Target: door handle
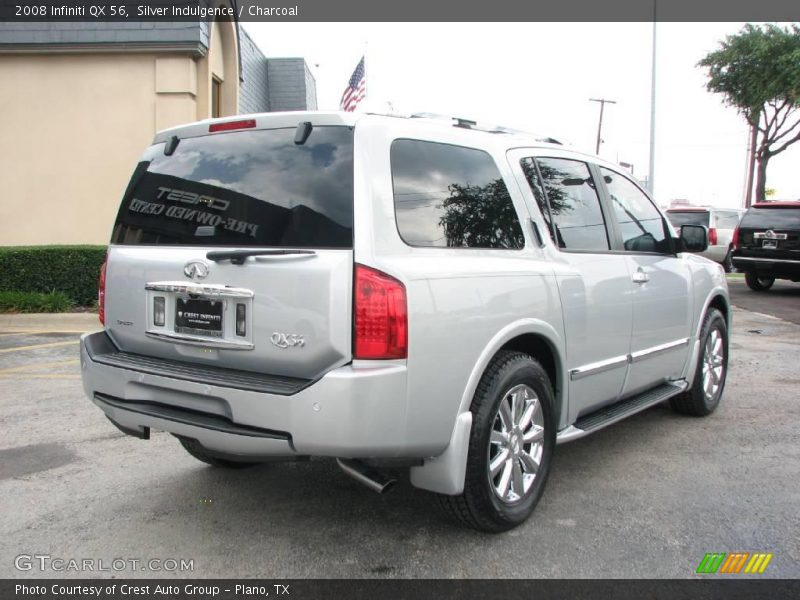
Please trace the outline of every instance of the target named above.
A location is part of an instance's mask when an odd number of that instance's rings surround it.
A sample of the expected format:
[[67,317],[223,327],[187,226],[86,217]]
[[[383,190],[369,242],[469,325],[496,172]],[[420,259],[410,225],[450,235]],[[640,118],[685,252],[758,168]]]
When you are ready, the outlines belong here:
[[645,283],[649,281],[649,275],[640,268],[632,275],[631,279],[634,283],[641,284]]

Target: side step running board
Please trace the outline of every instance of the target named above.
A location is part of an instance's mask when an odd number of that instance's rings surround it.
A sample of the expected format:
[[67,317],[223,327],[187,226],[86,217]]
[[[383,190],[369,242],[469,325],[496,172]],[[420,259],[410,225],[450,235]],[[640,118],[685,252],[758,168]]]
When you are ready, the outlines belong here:
[[575,440],[601,429],[662,402],[686,390],[689,385],[684,381],[679,382],[668,382],[640,394],[602,408],[592,413],[582,416],[572,425],[558,432],[556,440],[558,444]]

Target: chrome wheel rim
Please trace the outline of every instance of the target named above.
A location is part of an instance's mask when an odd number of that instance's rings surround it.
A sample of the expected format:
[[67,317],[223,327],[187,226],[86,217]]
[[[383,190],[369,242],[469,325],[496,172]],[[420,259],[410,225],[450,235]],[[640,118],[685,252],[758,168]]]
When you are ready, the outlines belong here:
[[528,493],[536,478],[540,467],[544,446],[544,417],[538,396],[531,387],[523,384],[514,386],[503,395],[493,421],[488,452],[488,478],[494,494],[502,501],[508,503],[517,502]]
[[707,402],[713,401],[717,395],[723,382],[724,371],[725,367],[724,360],[724,347],[722,335],[718,329],[714,329],[710,333],[706,341],[703,360],[703,387],[705,398]]

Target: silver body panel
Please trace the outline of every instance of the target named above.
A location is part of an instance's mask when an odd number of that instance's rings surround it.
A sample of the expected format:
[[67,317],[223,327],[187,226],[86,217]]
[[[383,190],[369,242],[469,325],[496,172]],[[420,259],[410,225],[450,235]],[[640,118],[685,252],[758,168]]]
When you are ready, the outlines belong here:
[[[728,305],[727,288],[719,266],[691,255],[648,255],[559,251],[546,234],[540,246],[530,223],[548,231],[519,166],[520,156],[570,157],[613,168],[600,159],[514,135],[488,134],[419,119],[316,113],[255,115],[259,127],[289,126],[302,122],[354,125],[354,250],[315,250],[315,255],[291,258],[249,258],[244,265],[209,261],[210,271],[202,284],[234,287],[250,308],[252,323],[244,340],[220,339],[218,345],[177,338],[152,326],[152,293],[178,294],[170,286],[193,283],[182,275],[183,266],[217,248],[112,246],[109,253],[106,300],[106,332],[119,350],[170,360],[313,380],[302,391],[285,397],[175,379],[95,363],[82,345],[83,383],[89,398],[100,392],[126,401],[148,400],[220,415],[237,424],[288,432],[292,442],[244,439],[105,407],[108,417],[130,428],[147,426],[197,438],[207,448],[234,455],[320,455],[342,457],[401,457],[426,459],[423,466],[412,469],[413,484],[447,494],[461,491],[470,423],[470,405],[482,374],[500,348],[521,336],[534,336],[546,344],[553,356],[558,429],[566,433],[579,417],[660,383],[693,378],[701,318],[714,297]],[[482,149],[492,156],[507,186],[526,239],[521,250],[495,250],[411,247],[401,239],[396,225],[390,158],[391,142],[402,137]],[[408,306],[408,359],[387,361],[352,361],[353,263],[375,268],[403,282]],[[304,335],[303,347],[281,348],[269,342],[274,331]],[[173,136],[205,135],[206,122],[157,134],[157,143]],[[640,268],[650,276],[646,283],[637,283],[634,276]]]

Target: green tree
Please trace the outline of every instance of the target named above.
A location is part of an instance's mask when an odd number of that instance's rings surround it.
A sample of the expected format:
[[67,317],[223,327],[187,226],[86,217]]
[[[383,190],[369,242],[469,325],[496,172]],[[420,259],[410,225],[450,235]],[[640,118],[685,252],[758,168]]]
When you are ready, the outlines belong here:
[[[800,42],[800,29],[796,24],[786,29],[775,25],[756,26],[747,24],[738,34],[727,36],[717,49],[698,62],[698,66],[706,68],[708,76],[707,90],[724,95],[724,103],[736,108],[745,118],[751,129],[751,156],[758,164],[755,195],[757,201],[765,200],[767,168],[770,159],[786,150],[792,144],[800,140]],[[754,164],[751,163],[748,188],[752,185]],[[749,188],[745,204],[750,205]]]
[[444,210],[439,223],[444,230],[448,247],[521,248],[524,244],[524,237],[509,193],[502,179],[496,179],[483,186],[453,183],[448,186],[449,196],[438,206]]

